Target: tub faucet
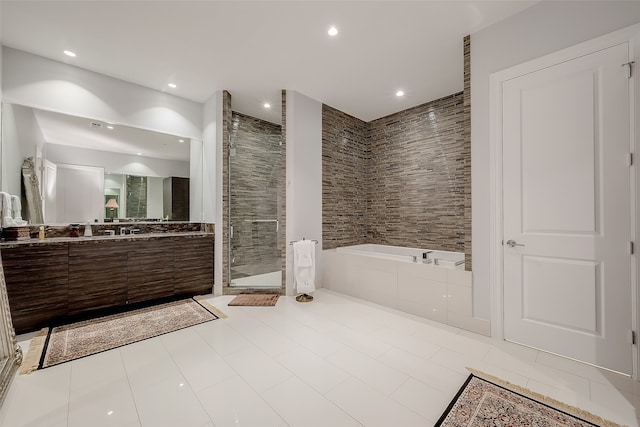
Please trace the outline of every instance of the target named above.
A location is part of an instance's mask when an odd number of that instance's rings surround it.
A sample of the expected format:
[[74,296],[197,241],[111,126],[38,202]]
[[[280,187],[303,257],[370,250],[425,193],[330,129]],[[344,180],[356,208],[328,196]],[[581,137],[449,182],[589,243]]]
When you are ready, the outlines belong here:
[[415,254],[413,257],[413,262],[416,263],[417,263],[417,257]]
[[434,251],[426,251],[422,253],[423,263],[431,263],[432,261],[433,260],[429,258],[429,254],[430,254]]

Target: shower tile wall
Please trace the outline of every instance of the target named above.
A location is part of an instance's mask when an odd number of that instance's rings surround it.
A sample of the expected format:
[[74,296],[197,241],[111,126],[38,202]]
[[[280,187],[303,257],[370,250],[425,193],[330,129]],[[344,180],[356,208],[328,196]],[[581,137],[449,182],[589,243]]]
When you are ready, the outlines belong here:
[[370,151],[367,194],[367,241],[373,243],[464,252],[464,161],[464,121],[462,92],[367,123],[368,147]]
[[126,175],[126,218],[147,218],[147,178],[142,176]]
[[464,219],[465,237],[465,270],[471,271],[472,258],[471,235],[472,237],[471,182],[471,71],[470,64],[471,42],[470,36],[466,36],[463,41],[464,61],[464,89],[463,93],[464,101],[464,150],[465,162],[464,171],[465,193]]
[[373,243],[464,252],[465,246],[464,210],[465,194],[465,159],[463,101],[462,92],[366,123],[327,106],[323,106],[323,250],[350,244]]
[[281,270],[279,235],[276,220],[279,216],[278,197],[280,193],[279,185],[282,161],[281,126],[232,111],[231,144],[236,153],[230,157],[231,177],[231,216],[235,234],[231,240],[232,256],[231,262],[232,278],[236,278]]
[[366,140],[367,123],[327,105],[323,105],[322,129],[323,147],[322,153],[323,225],[323,250],[337,247],[364,243],[367,238],[366,212],[367,208],[367,164],[368,152]]

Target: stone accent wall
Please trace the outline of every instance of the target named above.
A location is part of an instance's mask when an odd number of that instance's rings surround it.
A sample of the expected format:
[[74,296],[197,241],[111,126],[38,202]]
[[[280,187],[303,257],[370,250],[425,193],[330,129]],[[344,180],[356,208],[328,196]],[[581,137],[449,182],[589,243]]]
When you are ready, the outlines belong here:
[[[222,277],[224,294],[228,288],[229,280],[229,223],[228,219],[229,197],[228,191],[229,179],[228,163],[229,149],[228,143],[230,134],[232,121],[231,96],[229,92],[225,90],[222,98],[223,108],[222,117],[223,121],[222,125],[223,129],[222,132],[223,144],[222,153],[223,157],[222,161],[223,169],[222,175],[223,181],[222,193],[223,205],[222,248],[223,266]],[[215,191],[213,188],[208,191]]]
[[279,232],[280,244],[279,246],[281,259],[282,283],[281,292],[282,294],[286,293],[286,284],[287,260],[286,256],[287,254],[286,227],[286,140],[286,90],[282,90],[281,95],[281,112],[282,116],[281,127],[281,149],[283,153],[281,157],[280,176],[279,189],[280,193],[278,198],[279,204],[278,208],[280,213],[280,234]]
[[372,243],[463,252],[466,256],[466,270],[471,270],[471,196],[470,35],[463,39],[464,55],[464,91],[366,123],[323,104],[323,249],[355,244]]
[[323,249],[331,249],[336,247],[359,244],[367,241],[367,195],[368,177],[367,173],[369,154],[367,143],[367,123],[327,105],[323,105],[322,128],[322,171]]
[[366,123],[327,106],[323,106],[323,249],[354,244],[371,243],[461,252],[465,250],[464,208],[465,204],[465,160],[463,98],[462,92]]
[[464,89],[463,93],[464,126],[464,188],[465,199],[464,206],[465,264],[465,270],[471,271],[472,263],[472,251],[471,240],[472,232],[471,189],[471,92],[471,74],[470,63],[471,43],[470,36],[466,36],[463,41],[464,57]]
[[126,216],[129,218],[147,218],[147,176],[140,176],[126,175]]
[[367,241],[371,243],[464,252],[464,125],[462,92],[367,123],[370,155],[367,194],[368,203],[367,218]]
[[231,188],[231,220],[235,231],[231,243],[231,265],[232,279],[281,270],[278,229],[277,221],[279,217],[278,201],[282,151],[281,142],[281,127],[272,123],[232,111],[231,141],[232,153],[230,158]]

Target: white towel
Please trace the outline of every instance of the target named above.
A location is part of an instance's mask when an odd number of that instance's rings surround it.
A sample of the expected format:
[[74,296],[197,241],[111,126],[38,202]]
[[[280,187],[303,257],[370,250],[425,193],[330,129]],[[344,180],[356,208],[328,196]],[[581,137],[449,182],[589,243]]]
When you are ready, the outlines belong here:
[[15,195],[11,195],[11,206],[12,216],[14,223],[14,225],[19,226],[27,225],[27,221],[23,220],[21,214],[22,209],[21,206],[21,201],[19,196]]
[[294,261],[293,265],[294,269],[294,280],[297,291],[301,293],[309,293],[315,291],[315,242],[308,240],[307,240],[293,242],[293,249]]
[[11,201],[11,197],[8,193],[4,192],[0,192],[0,203],[1,209],[0,207],[1,224],[2,228],[6,227],[10,227],[14,225],[12,214]]

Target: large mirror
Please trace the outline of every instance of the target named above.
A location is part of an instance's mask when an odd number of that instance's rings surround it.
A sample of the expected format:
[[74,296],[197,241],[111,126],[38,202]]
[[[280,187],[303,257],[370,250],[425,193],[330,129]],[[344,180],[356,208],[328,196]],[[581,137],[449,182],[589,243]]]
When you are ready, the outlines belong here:
[[[190,139],[116,124],[13,104],[4,103],[2,107],[1,173],[0,190],[13,195],[22,195],[22,216],[32,224],[40,222],[38,215],[29,214],[29,207],[39,204],[31,197],[40,197],[43,222],[47,224],[63,224],[93,222],[152,221],[200,221],[201,210],[193,204],[198,202],[191,196],[197,183],[190,183],[190,156],[192,151]],[[24,159],[32,159],[39,187],[34,191],[26,191],[22,170]]]

